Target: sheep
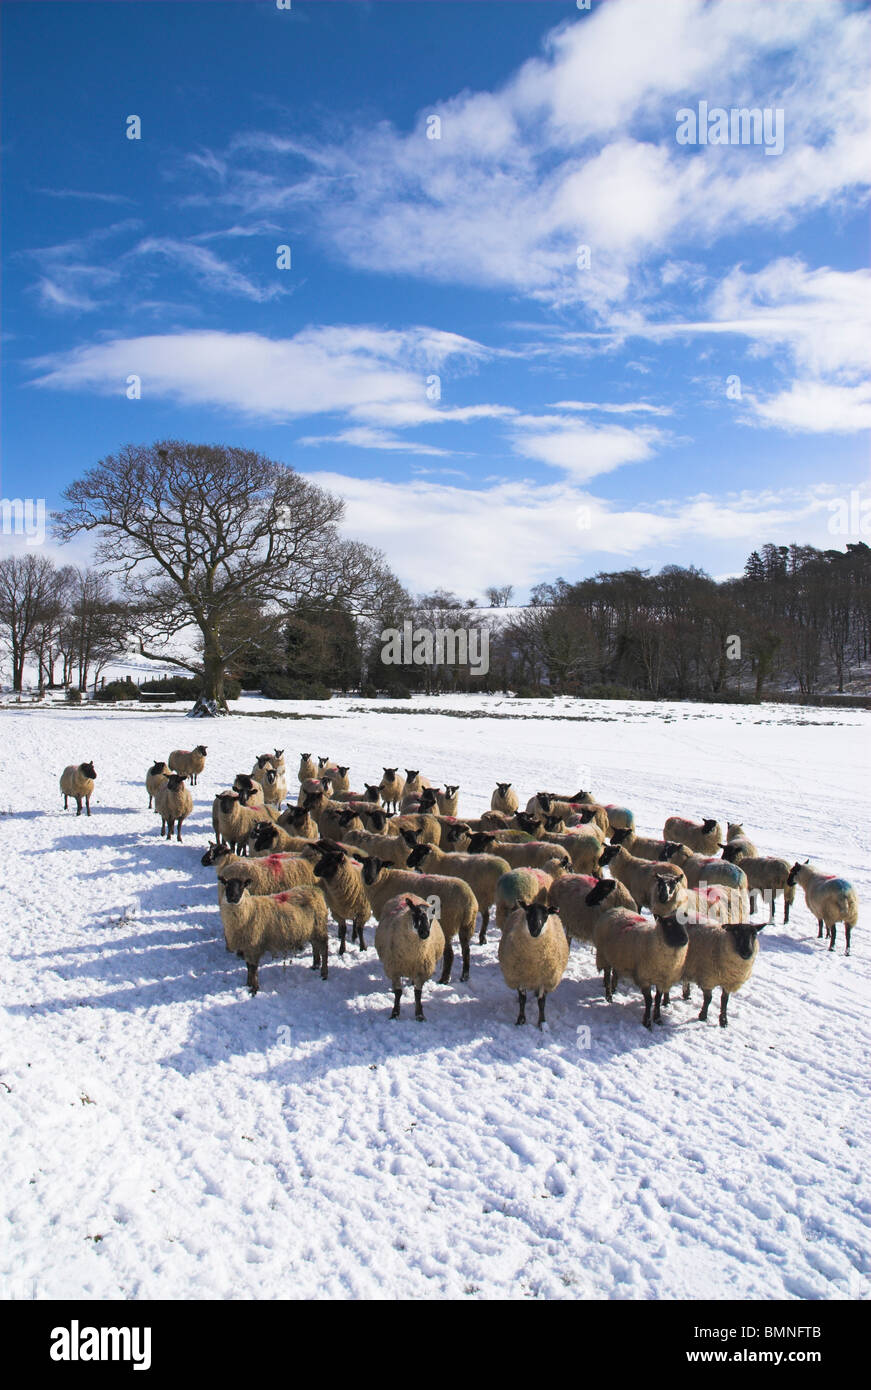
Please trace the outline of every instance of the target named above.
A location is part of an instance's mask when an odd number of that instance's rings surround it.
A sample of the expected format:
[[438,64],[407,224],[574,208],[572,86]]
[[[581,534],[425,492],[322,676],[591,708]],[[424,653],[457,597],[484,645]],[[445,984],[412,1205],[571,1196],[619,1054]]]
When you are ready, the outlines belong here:
[[498,949],[498,957],[504,980],[509,989],[517,991],[519,1008],[516,1025],[526,1024],[525,1008],[527,991],[534,991],[538,1000],[538,1028],[544,1028],[546,996],[554,991],[564,975],[569,960],[569,942],[559,917],[546,905],[521,903],[507,918]]
[[588,792],[582,790],[575,794],[563,796],[550,792],[538,792],[527,802],[526,813],[545,817],[552,814],[567,816],[576,811],[580,806],[592,803],[592,798]]
[[332,780],[332,792],[334,795],[350,789],[349,770],[349,766],[334,765]]
[[266,796],[264,786],[251,775],[239,773],[234,779],[232,789],[240,794],[241,803],[253,809],[255,808],[266,809],[267,813],[272,819],[277,820],[278,812],[274,805],[266,806]]
[[503,857],[489,854],[463,854],[449,853],[432,844],[420,844],[411,849],[408,859],[408,867],[412,869],[425,869],[429,872],[460,878],[467,882],[475,894],[481,916],[481,927],[478,940],[480,944],[485,944],[490,909],[495,901],[497,882],[511,867]]
[[749,919],[749,903],[730,889],[721,885],[701,885],[697,888],[688,888],[682,905],[675,914],[684,924],[695,923],[707,923],[711,925],[724,925],[733,921],[742,922]]
[[560,876],[553,881],[549,893],[549,905],[559,916],[569,939],[591,943],[596,922],[603,913],[618,907],[624,907],[635,913],[635,903],[627,888],[615,879],[600,879],[590,875],[573,873]]
[[606,803],[605,808],[608,816],[610,831],[613,835],[615,830],[624,829],[633,831],[635,827],[635,819],[634,814],[630,809]]
[[252,996],[259,991],[259,960],[266,954],[284,958],[311,943],[313,954],[313,969],[319,969],[322,980],[328,978],[327,906],[320,888],[312,884],[291,888],[273,895],[252,897],[249,891],[251,879],[219,876],[225,895],[219,905],[227,948],[240,954],[245,960],[247,968],[247,986]]
[[382,802],[382,796],[380,786],[373,784],[364,784],[364,798],[366,801],[380,806]]
[[[565,821],[566,827],[579,826],[585,826],[591,829],[596,828],[600,831],[603,841],[611,832],[608,811],[604,806],[592,803],[578,804],[567,813],[563,812],[561,818]],[[559,807],[561,803],[553,803],[551,815],[560,815],[559,811],[553,808]]]
[[405,768],[406,775],[404,789],[406,795],[420,795],[425,789],[431,789],[431,783],[428,778],[421,776],[419,770],[413,770]]
[[680,842],[676,840],[661,840],[637,835],[634,830],[622,828],[615,831],[611,837],[611,845],[621,845],[635,857],[648,860],[663,861],[667,860],[670,852],[676,848]]
[[384,809],[375,803],[361,799],[357,799],[344,803],[351,810],[362,820],[364,828],[373,833],[395,835],[399,833],[397,826]]
[[[471,855],[484,852],[496,854],[507,861],[512,868],[543,868],[552,873],[559,866],[566,873],[571,867],[571,860],[568,852],[561,846],[552,843],[530,841],[517,844],[500,841],[493,832],[476,832],[470,838],[467,853]],[[547,870],[547,866],[553,866],[552,870]]]
[[[596,968],[603,971],[606,1001],[611,1002],[620,976],[629,976],[641,991],[645,1002],[643,1025],[651,1029],[651,1010],[653,1006],[653,1023],[662,1024],[660,1009],[664,998],[682,977],[689,941],[688,928],[673,916],[646,918],[625,908],[614,908],[602,914],[593,927],[593,940],[596,951]],[[655,989],[655,1000],[651,999],[651,989]]]
[[168,760],[169,767],[173,771],[190,778],[192,786],[197,784],[198,776],[203,770],[205,765],[207,750],[206,745],[197,745],[192,751],[184,750],[175,750],[170,753]]
[[742,823],[728,823],[725,844],[720,844],[719,848],[723,851],[723,857],[726,857],[725,851],[729,848],[737,851],[739,855],[754,857],[759,857],[759,852],[756,847],[743,832]]
[[714,855],[719,847],[722,839],[722,826],[714,819],[710,817],[698,823],[676,815],[666,818],[663,830],[664,838],[669,841],[675,841],[700,854]]
[[165,783],[158,787],[154,795],[155,811],[161,818],[161,838],[165,833],[167,841],[172,838],[173,829],[177,826],[177,842],[182,843],[181,827],[183,822],[193,811],[193,799],[190,791],[185,785],[185,778],[177,773],[172,773]]
[[306,808],[298,806],[288,806],[278,817],[277,825],[296,837],[313,840],[319,837],[319,831],[317,825]]
[[691,924],[687,927],[689,940],[681,977],[684,1001],[690,998],[690,983],[697,983],[703,991],[703,1006],[697,1018],[706,1022],[713,989],[720,986],[721,992],[719,1024],[724,1029],[727,1025],[727,1007],[729,998],[750,978],[758,951],[758,934],[765,926],[746,923],[728,923],[721,925],[706,923]]
[[148,770],[146,775],[145,784],[148,795],[148,809],[152,809],[153,797],[156,789],[164,783],[170,775],[171,771],[166,762],[158,758]]
[[347,920],[352,922],[352,943],[357,941],[362,952],[366,949],[364,927],[371,914],[371,908],[362,877],[362,865],[337,846],[324,846],[320,857],[315,864],[315,876],[322,881],[321,886],[330,909],[338,925],[340,942],[339,955],[345,955]]
[[251,775],[254,779],[262,784],[264,780],[267,770],[274,769],[273,754],[260,754],[257,757],[251,771]]
[[818,922],[818,939],[822,937],[824,925],[830,941],[829,950],[834,951],[835,947],[837,923],[843,920],[846,938],[845,956],[850,954],[851,931],[858,921],[858,898],[853,885],[844,878],[822,873],[809,863],[794,863],[788,876],[788,883],[791,888],[797,883],[803,888],[807,906]]
[[727,842],[723,852],[723,861],[738,864],[746,877],[749,893],[756,906],[760,895],[769,907],[769,922],[774,920],[777,893],[782,891],[784,902],[783,924],[789,921],[790,909],[795,897],[795,886],[789,883],[790,864],[788,860],[775,857],[747,857],[743,855],[740,841]]
[[414,989],[416,1021],[425,1021],[422,1005],[423,984],[434,974],[437,962],[444,952],[445,938],[438,918],[433,915],[430,907],[423,899],[409,894],[392,898],[384,905],[375,934],[375,946],[385,974],[390,981],[394,992],[394,1003],[390,1018],[399,1020],[403,978],[410,978]]
[[267,768],[262,783],[265,805],[279,807],[287,794],[286,783],[282,774],[273,768]]
[[322,788],[316,792],[310,792],[306,794],[302,804],[317,824],[320,833],[330,838],[340,838],[339,818],[347,811],[347,807],[342,802],[333,802]]
[[471,888],[462,879],[445,876],[424,874],[410,870],[393,868],[372,855],[363,862],[363,880],[374,915],[378,917],[389,898],[405,891],[439,899],[438,914],[445,940],[442,972],[437,983],[448,984],[450,980],[454,956],[453,939],[458,936],[462,957],[461,981],[468,981],[470,966],[470,943],[477,915],[477,902]]
[[549,904],[554,877],[543,869],[523,867],[514,869],[499,879],[496,886],[496,899],[495,924],[502,929],[507,918],[522,903],[530,904],[534,903]]
[[316,842],[305,837],[290,834],[280,826],[267,820],[258,820],[248,825],[248,830],[243,842],[245,850],[252,856],[258,858],[283,853],[302,854],[313,849]]
[[352,846],[366,855],[375,855],[384,862],[398,868],[405,867],[408,861],[409,853],[415,842],[413,838],[409,839],[404,835],[380,835],[360,829],[343,832],[341,836],[335,837]]
[[396,767],[389,768],[384,766],[383,771],[384,775],[379,784],[379,789],[384,806],[395,813],[398,809],[404,791],[405,779],[398,775],[398,771]]
[[682,869],[673,863],[641,860],[629,854],[623,846],[608,845],[604,848],[600,857],[600,867],[610,866],[613,877],[623,883],[634,899],[639,910],[646,906],[657,916],[670,916],[683,906],[686,895],[687,881]]
[[219,876],[246,878],[252,896],[270,895],[287,888],[315,883],[312,859],[286,853],[273,855],[258,859],[243,859],[233,853],[228,846],[209,841],[209,847],[200,862],[205,866],[214,865]]
[[248,837],[259,824],[269,824],[271,819],[263,806],[252,806],[247,803],[245,791],[227,790],[218,793],[213,803],[212,820],[217,839],[221,842],[227,842],[238,854],[246,850]]
[[572,871],[577,874],[589,874],[600,877],[600,859],[602,851],[602,843],[597,833],[590,828],[576,831],[568,830],[561,834],[548,831],[542,833],[541,838],[544,842],[561,847],[570,855]]
[[491,809],[509,814],[516,812],[519,807],[519,797],[510,782],[497,782],[496,787],[491,797]]
[[298,780],[300,784],[317,778],[317,766],[312,758],[310,753],[302,753],[300,756],[300,762],[298,772]]
[[429,814],[416,814],[414,815],[402,815],[393,821],[393,827],[398,835],[404,836],[410,833],[414,835],[417,842],[426,843],[441,844],[442,827],[437,817]]
[[691,853],[684,845],[668,847],[670,852],[664,856],[664,862],[676,863],[683,871],[690,889],[715,886],[725,889],[729,916],[736,921],[744,921],[749,917],[751,908],[748,880],[743,867],[725,860]]
[[436,794],[439,813],[446,817],[455,817],[457,813],[458,803],[459,784],[445,784],[444,791],[437,789]]
[[77,816],[81,816],[82,801],[85,801],[87,817],[90,817],[90,801],[97,775],[92,760],[78,765],[68,765],[63,771],[59,780],[60,791],[64,799],[64,810],[68,809],[68,799],[71,795],[75,799],[77,807]]

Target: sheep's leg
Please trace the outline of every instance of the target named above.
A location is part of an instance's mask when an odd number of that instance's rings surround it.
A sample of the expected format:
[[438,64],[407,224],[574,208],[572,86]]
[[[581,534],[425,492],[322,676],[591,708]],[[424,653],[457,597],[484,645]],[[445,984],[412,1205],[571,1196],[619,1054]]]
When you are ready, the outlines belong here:
[[526,992],[522,990],[518,990],[519,1013],[516,1021],[516,1025],[525,1025],[526,1021],[525,1009],[526,1001]]
[[152,807],[152,797],[150,794],[148,804],[149,811]]
[[177,827],[177,842],[182,844],[182,836],[181,832],[182,826],[182,820],[179,820]]
[[321,943],[320,974],[322,980],[328,979],[328,937],[326,932]]
[[364,933],[364,922],[358,919],[356,926],[357,935],[360,951],[363,951],[367,950]]
[[77,816],[81,816],[82,802],[81,796],[75,796],[77,807]]
[[414,987],[415,1011],[415,1017],[416,1021],[425,1021],[425,1017],[422,1006],[422,988]]
[[664,997],[662,991],[658,989],[655,992],[653,1022],[662,1025],[661,1010],[661,1006]]
[[651,992],[649,987],[643,987],[642,992],[645,1004],[645,1010],[642,1022],[646,1028],[651,1029],[651,1019],[652,999]]
[[837,924],[836,922],[826,931],[830,931],[830,940],[829,951],[833,953],[835,947]]
[[662,995],[661,1003],[664,1008],[670,1006],[670,991],[665,991]]
[[691,996],[691,986],[689,982],[683,983],[682,997],[684,1001],[688,1001]]
[[703,1005],[699,1015],[698,1016],[699,1021],[707,1021],[708,1011],[712,996],[712,991],[703,989]]
[[339,938],[340,942],[339,955],[341,956],[345,954],[346,948],[346,935],[347,929],[345,920],[341,920],[338,924],[339,928]]
[[784,915],[783,920],[784,924],[788,923],[789,919],[791,905],[794,897],[794,890],[790,890],[788,887],[784,889]]
[[253,962],[247,961],[247,986],[251,995],[256,995],[259,989],[258,966],[258,962]]
[[610,966],[605,966],[603,972],[603,980],[605,997],[607,1002],[611,1002],[613,994],[612,983],[612,974]]
[[776,897],[776,890],[767,892],[767,896],[769,900],[769,915],[768,922],[769,924],[773,923],[775,919]]
[[438,981],[439,984],[448,984],[450,980],[454,956],[453,948],[450,941],[446,939],[443,960],[443,969]]
[[485,908],[481,908],[481,926],[478,940],[479,944],[486,944],[487,940],[487,929],[489,921],[489,905]]
[[86,809],[87,815],[89,818],[91,814],[90,809],[90,799],[89,795],[85,798],[86,802]]
[[538,996],[538,1018],[537,1025],[539,1029],[542,1029],[545,1022],[545,1009],[546,993],[543,993]]
[[727,1016],[727,1007],[729,998],[729,994],[723,989],[721,989],[721,997],[719,1017],[719,1024],[721,1028],[726,1028],[728,1023]]
[[64,810],[68,810],[68,797],[65,793],[64,798]]
[[820,919],[818,919],[818,938],[816,939],[821,939],[823,936],[823,921]]
[[845,951],[845,955],[850,955],[850,941],[852,929],[851,925],[845,923],[846,946]]
[[391,1019],[399,1019],[400,1015],[400,1003],[402,995],[402,991],[401,984],[398,989],[394,984],[394,1004],[392,1012],[390,1016]]
[[469,980],[470,962],[470,948],[471,928],[460,934],[460,943],[462,958],[462,965],[461,982]]

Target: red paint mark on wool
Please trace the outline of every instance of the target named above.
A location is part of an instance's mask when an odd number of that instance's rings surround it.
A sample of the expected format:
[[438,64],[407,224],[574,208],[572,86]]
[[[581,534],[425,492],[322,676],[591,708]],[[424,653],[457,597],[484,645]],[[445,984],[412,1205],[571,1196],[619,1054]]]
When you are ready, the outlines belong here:
[[263,861],[273,875],[277,876],[280,874],[283,862],[287,856],[276,855],[269,856]]
[[290,896],[288,892],[283,892],[276,895],[274,900],[277,902],[284,903],[288,902],[290,900]]

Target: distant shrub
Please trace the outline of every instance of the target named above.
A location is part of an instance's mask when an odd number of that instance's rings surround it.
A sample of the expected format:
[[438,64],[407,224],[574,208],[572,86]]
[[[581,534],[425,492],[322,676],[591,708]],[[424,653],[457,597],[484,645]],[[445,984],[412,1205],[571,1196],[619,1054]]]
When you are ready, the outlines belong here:
[[331,698],[332,693],[329,687],[315,682],[307,684],[297,678],[278,673],[268,673],[261,678],[261,692],[263,696],[271,699],[310,700],[325,700]]
[[377,688],[374,684],[368,683],[361,688],[360,694],[363,698],[372,699],[377,698],[378,694]]
[[82,702],[82,692],[77,688],[71,687],[66,690],[66,703],[73,705],[80,705]]
[[133,700],[138,699],[139,689],[136,683],[130,679],[110,681],[100,690],[96,693],[95,698],[98,702],[109,702],[119,700]]
[[[202,692],[202,679],[197,676],[188,677],[179,675],[165,677],[144,681],[138,689],[144,693],[169,694],[195,699]],[[226,677],[224,684],[225,695],[227,699],[235,700],[240,698],[242,686],[239,680]]]

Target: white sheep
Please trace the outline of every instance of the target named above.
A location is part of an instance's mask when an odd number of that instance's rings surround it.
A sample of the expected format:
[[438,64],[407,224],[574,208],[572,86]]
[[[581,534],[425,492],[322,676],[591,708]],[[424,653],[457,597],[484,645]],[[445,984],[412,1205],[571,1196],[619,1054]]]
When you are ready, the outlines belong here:
[[506,985],[518,994],[519,1010],[516,1025],[526,1024],[525,1008],[527,992],[534,992],[538,1001],[538,1026],[541,1030],[545,1022],[545,1007],[547,995],[555,990],[564,975],[569,960],[569,942],[560,918],[546,905],[539,903],[528,904],[522,903],[506,919],[498,949],[498,959]]
[[198,776],[204,769],[207,752],[206,745],[198,745],[192,750],[175,750],[169,754],[168,763],[171,770],[185,777],[189,777],[193,786],[197,784]]
[[[650,919],[623,908],[615,908],[604,913],[594,925],[593,939],[596,950],[596,967],[603,971],[606,1001],[611,1002],[620,977],[629,976],[641,991],[645,1002],[643,1025],[651,1029],[651,1008],[654,1022],[661,1025],[661,1006],[664,998],[681,978],[689,941],[687,928],[675,917],[654,917]],[[655,999],[650,998],[655,989]]]
[[363,880],[373,913],[377,918],[389,899],[403,892],[411,892],[428,898],[435,897],[439,903],[438,915],[445,939],[442,973],[438,983],[449,984],[454,956],[453,939],[459,938],[462,957],[461,981],[468,981],[470,966],[470,943],[477,915],[477,901],[469,885],[459,878],[418,873],[410,870],[393,868],[373,856],[363,862]]
[[713,989],[720,986],[721,992],[719,1023],[722,1028],[727,1026],[727,1006],[730,995],[738,991],[751,975],[758,951],[758,934],[764,927],[746,923],[718,925],[703,923],[690,923],[687,928],[689,940],[681,977],[684,983],[683,998],[689,999],[691,982],[699,985],[703,992],[703,1006],[698,1018],[702,1021],[706,1021]]
[[403,795],[405,784],[405,779],[398,775],[398,767],[386,767],[382,769],[384,774],[379,785],[380,794],[384,805],[395,813],[398,809]]
[[519,799],[517,793],[510,782],[497,782],[496,787],[491,797],[491,809],[512,815],[519,809]]
[[722,828],[716,819],[708,818],[700,822],[695,822],[676,815],[666,819],[663,831],[664,838],[669,841],[675,841],[700,854],[714,855],[719,848],[722,840]]
[[153,797],[156,789],[166,781],[170,775],[171,770],[165,761],[157,759],[148,770],[146,775],[145,784],[148,795],[148,809],[152,808]]
[[81,816],[82,802],[84,800],[88,817],[90,817],[90,799],[93,792],[97,774],[93,762],[89,761],[76,765],[68,765],[63,771],[59,780],[60,790],[64,798],[64,810],[68,809],[68,799],[71,795],[75,799],[77,807],[77,816]]
[[410,979],[414,989],[416,1021],[425,1021],[422,1005],[423,984],[434,975],[437,962],[444,953],[445,939],[438,918],[433,915],[431,907],[421,898],[407,893],[388,900],[382,911],[375,934],[375,946],[386,976],[391,982],[394,994],[394,1004],[390,1019],[399,1019],[403,979]]
[[313,969],[319,969],[322,980],[328,977],[327,905],[318,886],[299,886],[273,895],[251,897],[248,879],[221,877],[224,893],[220,908],[227,948],[244,957],[247,968],[247,986],[253,996],[259,989],[258,967],[263,954],[284,958],[311,943],[313,952]]
[[177,825],[177,842],[182,843],[182,822],[193,812],[193,799],[190,791],[186,785],[184,776],[178,773],[172,773],[166,781],[156,791],[154,797],[154,809],[161,818],[161,837],[165,836],[167,840],[171,840],[173,830]]
[[818,922],[818,939],[822,937],[824,925],[830,941],[829,950],[835,950],[837,922],[844,922],[846,940],[845,955],[849,955],[852,930],[858,919],[858,897],[852,884],[843,877],[822,873],[807,861],[803,864],[796,862],[790,871],[788,882],[791,887],[797,883],[803,888],[807,906]]

